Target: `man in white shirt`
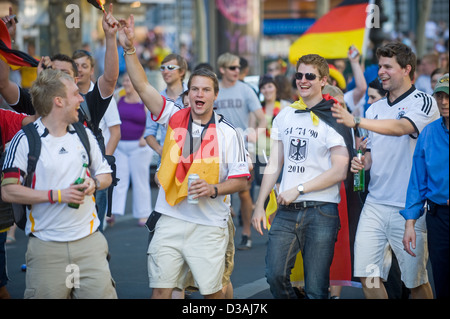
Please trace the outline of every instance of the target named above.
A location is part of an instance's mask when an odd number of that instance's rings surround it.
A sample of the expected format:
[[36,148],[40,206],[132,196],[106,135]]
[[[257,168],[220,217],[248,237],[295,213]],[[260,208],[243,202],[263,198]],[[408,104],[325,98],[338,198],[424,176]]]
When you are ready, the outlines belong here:
[[[297,63],[296,83],[301,99],[289,107],[285,107],[274,120],[271,133],[272,145],[270,158],[265,170],[259,195],[255,205],[252,222],[256,230],[262,235],[261,223],[267,229],[264,205],[266,199],[277,181],[279,174],[283,173],[277,200],[279,207],[270,229],[266,260],[266,275],[271,291],[275,298],[297,298],[290,281],[290,276],[298,252],[302,251],[305,279],[305,293],[309,299],[327,299],[330,280],[330,268],[334,253],[334,248],[340,225],[338,206],[340,201],[339,186],[348,174],[349,154],[344,136],[335,126],[330,126],[323,116],[319,118],[316,114],[323,113],[327,114],[327,118],[331,118],[330,108],[334,101],[323,99],[322,88],[326,85],[329,72],[327,61],[318,55],[312,54],[301,57]],[[347,137],[351,133],[347,130]]]
[[416,224],[417,240],[416,257],[410,256],[403,248],[402,244],[405,221],[399,212],[405,205],[407,188],[412,165],[412,158],[418,135],[425,126],[440,117],[436,102],[433,97],[416,89],[412,83],[416,64],[416,56],[408,46],[400,43],[389,43],[377,50],[379,65],[378,75],[384,89],[388,91],[387,97],[372,104],[366,113],[366,118],[355,117],[340,107],[332,107],[338,122],[350,127],[360,127],[369,131],[367,150],[361,161],[354,157],[351,163],[351,171],[355,173],[362,169],[370,170],[369,192],[360,217],[355,242],[354,276],[360,278],[366,298],[387,298],[387,294],[381,279],[387,280],[390,264],[384,261],[390,259],[390,246],[398,260],[401,272],[401,278],[407,288],[411,289],[411,297],[416,298],[432,298],[432,292],[428,279],[426,267],[428,256],[426,231],[424,218],[420,218]]
[[[228,242],[228,220],[230,213],[230,205],[226,195],[243,189],[249,176],[248,166],[243,140],[238,131],[223,118],[213,111],[213,106],[219,90],[218,80],[214,73],[205,69],[200,69],[192,74],[188,83],[190,107],[179,110],[172,101],[165,99],[148,81],[144,70],[135,53],[134,42],[134,19],[132,15],[127,21],[121,20],[122,28],[119,32],[119,41],[124,48],[127,70],[133,85],[144,103],[152,114],[153,120],[166,126],[167,132],[162,153],[161,166],[158,172],[158,179],[161,185],[155,209],[161,216],[156,225],[155,232],[148,248],[148,265],[150,285],[153,289],[151,298],[170,298],[175,287],[184,288],[184,280],[189,269],[198,285],[200,293],[206,298],[223,298],[222,281],[225,265],[225,255]],[[200,178],[189,186],[187,177],[193,173],[198,174]],[[188,194],[198,199],[198,204],[189,204],[187,198]]]
[[[36,112],[42,116],[34,124],[41,138],[41,152],[37,165],[31,189],[22,185],[21,181],[26,175],[28,164],[28,142],[22,130],[18,132],[11,142],[3,168],[4,174],[2,181],[2,196],[5,201],[31,205],[31,209],[27,211],[26,234],[30,236],[26,257],[27,271],[25,298],[117,298],[107,260],[107,242],[103,235],[97,231],[99,224],[93,195],[95,191],[108,187],[111,182],[111,170],[103,156],[96,140],[91,131],[86,129],[91,151],[88,155],[81,141],[70,124],[78,122],[78,110],[83,99],[72,77],[61,71],[48,69],[41,72],[30,90]],[[88,163],[90,158],[89,174],[82,184],[74,185],[74,181],[79,178],[83,164]],[[77,271],[72,284],[67,283],[68,272]],[[79,204],[79,209],[70,208],[67,203]]]

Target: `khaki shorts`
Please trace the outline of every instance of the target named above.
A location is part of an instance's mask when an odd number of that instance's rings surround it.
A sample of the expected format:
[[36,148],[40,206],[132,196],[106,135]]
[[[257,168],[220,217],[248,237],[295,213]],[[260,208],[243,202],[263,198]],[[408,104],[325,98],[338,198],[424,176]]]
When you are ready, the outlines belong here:
[[402,242],[405,228],[405,220],[399,212],[401,208],[392,206],[371,203],[366,201],[362,210],[357,229],[354,248],[355,259],[354,264],[354,277],[379,277],[386,281],[391,264],[391,248],[394,253],[398,261],[401,273],[401,278],[407,288],[414,288],[419,286],[428,282],[428,279],[426,267],[428,259],[427,237],[425,219],[425,215],[419,218],[415,224],[416,236],[416,248],[414,251],[417,257],[413,257],[404,251]]
[[69,298],[82,299],[118,299],[107,259],[108,247],[105,237],[98,231],[79,240],[71,242],[51,242],[43,241],[35,237],[30,237],[26,254],[27,269],[26,274],[26,287],[24,295],[24,299],[65,299]]
[[[225,268],[222,280],[223,287],[226,287],[231,281],[230,277],[234,269],[235,243],[234,245],[235,228],[232,217],[230,215],[227,223],[229,235],[229,239],[226,250],[225,257]],[[190,291],[196,291],[199,289],[197,288],[191,272],[189,272],[184,285],[185,288]]]
[[228,229],[214,226],[199,225],[178,219],[163,214],[156,225],[154,236],[151,241],[148,250],[148,270],[150,285],[151,288],[184,288],[189,271],[191,271],[196,285],[202,295],[210,295],[222,289],[222,279],[224,274],[226,249],[229,241]]

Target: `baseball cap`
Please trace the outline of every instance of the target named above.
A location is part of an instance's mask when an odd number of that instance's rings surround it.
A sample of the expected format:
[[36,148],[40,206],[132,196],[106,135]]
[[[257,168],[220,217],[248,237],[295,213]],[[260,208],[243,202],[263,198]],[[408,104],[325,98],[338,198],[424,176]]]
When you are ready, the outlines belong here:
[[449,73],[448,73],[444,75],[438,80],[434,90],[433,94],[435,94],[438,92],[443,92],[449,94]]

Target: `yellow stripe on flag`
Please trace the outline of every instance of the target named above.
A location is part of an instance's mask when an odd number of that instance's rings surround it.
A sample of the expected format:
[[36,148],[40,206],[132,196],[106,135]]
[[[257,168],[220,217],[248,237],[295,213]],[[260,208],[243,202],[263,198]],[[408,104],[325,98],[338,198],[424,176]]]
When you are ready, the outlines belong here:
[[363,28],[349,31],[336,32],[318,33],[305,34],[295,41],[290,48],[289,53],[289,62],[295,65],[300,57],[307,54],[317,54],[327,59],[340,59],[348,57],[349,46],[354,45],[361,53],[362,51],[365,29]]

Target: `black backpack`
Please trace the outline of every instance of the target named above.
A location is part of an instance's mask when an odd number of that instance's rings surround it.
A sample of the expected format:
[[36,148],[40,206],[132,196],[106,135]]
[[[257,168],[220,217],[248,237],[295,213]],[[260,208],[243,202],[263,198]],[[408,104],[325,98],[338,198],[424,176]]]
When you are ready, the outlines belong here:
[[[26,177],[23,183],[23,186],[30,187],[34,176],[34,174],[41,150],[41,140],[34,123],[30,123],[22,128],[27,138],[29,146],[27,169]],[[4,203],[0,196],[0,221],[4,222],[0,224],[0,231],[11,226],[15,223],[20,229],[24,230],[26,223],[26,205],[13,203]],[[84,126],[79,122],[77,122],[72,124],[82,143],[87,152],[90,166],[91,162],[90,153],[90,145],[87,133]],[[3,165],[4,157],[6,152],[3,152],[0,162],[2,168]]]

